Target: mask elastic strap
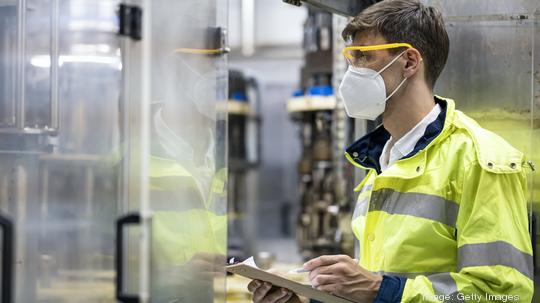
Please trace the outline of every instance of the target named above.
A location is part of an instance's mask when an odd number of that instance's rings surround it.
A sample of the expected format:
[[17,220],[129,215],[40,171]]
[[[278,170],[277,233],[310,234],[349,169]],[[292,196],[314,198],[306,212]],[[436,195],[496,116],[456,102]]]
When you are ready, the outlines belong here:
[[379,75],[383,72],[396,61],[406,52],[406,50],[404,51],[397,56],[392,60],[377,73],[377,75]]
[[402,81],[395,89],[385,100],[385,102],[391,98],[400,88],[405,82],[408,78],[404,78]]

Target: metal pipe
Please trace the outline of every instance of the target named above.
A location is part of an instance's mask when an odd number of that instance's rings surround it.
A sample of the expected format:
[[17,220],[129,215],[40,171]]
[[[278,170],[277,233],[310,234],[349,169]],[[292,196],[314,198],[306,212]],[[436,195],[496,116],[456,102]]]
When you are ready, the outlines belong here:
[[7,113],[0,118],[6,119],[4,121],[0,120],[0,126],[8,128],[16,127],[15,126],[16,107],[14,95],[17,90],[17,74],[18,68],[16,68],[17,56],[17,43],[13,43],[14,35],[10,32],[12,28],[11,18],[4,18],[1,23],[2,31],[2,41],[0,42],[4,48],[0,50],[1,54],[6,54],[6,59],[10,62],[5,69],[0,72],[2,72],[1,79],[7,84],[0,98],[6,102],[4,109]]
[[24,129],[25,125],[25,84],[26,42],[26,0],[18,0],[17,9],[17,16],[18,20],[17,27],[17,37],[18,55],[19,53],[18,62],[18,69],[17,76],[18,74],[17,93],[17,97],[18,101],[16,121],[16,127],[19,129]]
[[131,89],[130,84],[132,80],[130,76],[131,72],[129,61],[131,57],[130,49],[131,45],[129,39],[120,39],[120,59],[122,63],[122,71],[120,112],[122,116],[122,120],[121,137],[120,142],[126,142],[121,145],[121,154],[124,155],[123,159],[122,172],[120,175],[120,181],[119,194],[121,202],[117,204],[119,213],[122,213],[130,209],[131,193],[130,187],[133,186],[130,181],[130,163],[132,163],[132,148],[131,144],[133,136],[132,133],[131,121],[133,96],[130,93]]
[[255,51],[255,40],[254,36],[255,20],[255,0],[242,0],[241,17],[242,27],[242,54],[245,56],[252,56]]
[[[347,181],[344,176],[344,164],[343,149],[347,143],[347,118],[343,102],[339,94],[335,93],[336,103],[336,108],[333,113],[332,135],[333,139],[332,152],[335,177],[335,190],[338,205],[343,206],[347,203],[346,186]],[[335,33],[345,27],[347,19],[341,16],[332,16],[333,40],[333,87],[336,92],[346,71],[348,66],[342,56],[341,51],[346,44],[341,37]]]
[[55,130],[59,128],[59,114],[58,85],[58,73],[59,65],[58,67],[59,49],[59,0],[52,0],[51,9],[51,26],[50,49],[50,79],[51,83],[50,90],[50,128],[55,129]]
[[152,211],[149,200],[150,191],[149,184],[149,169],[150,151],[148,147],[150,146],[150,122],[151,102],[152,66],[152,6],[154,1],[148,0],[143,0],[144,19],[142,32],[144,37],[141,42],[142,54],[142,77],[140,105],[139,109],[140,113],[140,121],[139,132],[140,139],[138,149],[141,155],[141,159],[139,187],[141,214],[140,256],[141,260],[140,265],[140,297],[141,303],[146,303],[150,302],[150,281],[151,235]]

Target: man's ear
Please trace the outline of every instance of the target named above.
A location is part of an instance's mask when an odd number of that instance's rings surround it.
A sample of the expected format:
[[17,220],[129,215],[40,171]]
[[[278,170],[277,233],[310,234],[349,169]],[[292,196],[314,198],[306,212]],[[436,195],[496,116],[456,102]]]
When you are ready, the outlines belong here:
[[423,60],[420,53],[415,49],[413,48],[409,48],[404,54],[405,58],[407,61],[404,70],[404,77],[409,78],[415,75],[418,71],[420,69],[421,63]]

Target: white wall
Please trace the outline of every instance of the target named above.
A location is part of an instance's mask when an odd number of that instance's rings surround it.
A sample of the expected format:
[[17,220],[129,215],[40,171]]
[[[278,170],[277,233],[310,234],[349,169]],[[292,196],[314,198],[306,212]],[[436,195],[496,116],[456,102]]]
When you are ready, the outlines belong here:
[[[305,7],[296,7],[285,3],[280,0],[250,0],[254,2],[254,39],[256,46],[271,46],[296,45],[302,42],[303,28],[303,23],[307,15],[307,11]],[[242,14],[241,9],[243,0],[229,0],[229,41],[231,48],[235,49],[240,47],[242,42]]]

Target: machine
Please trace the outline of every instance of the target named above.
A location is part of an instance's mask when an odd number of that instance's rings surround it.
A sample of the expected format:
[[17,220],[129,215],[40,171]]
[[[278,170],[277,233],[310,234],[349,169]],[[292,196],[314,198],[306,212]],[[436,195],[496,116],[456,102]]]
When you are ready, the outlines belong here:
[[228,142],[229,150],[228,157],[229,161],[228,188],[228,217],[229,221],[228,230],[228,256],[242,260],[254,254],[253,244],[255,239],[256,223],[256,206],[258,195],[258,168],[260,161],[260,146],[261,134],[260,125],[261,121],[259,89],[255,78],[246,76],[241,70],[229,70],[229,88],[227,105],[228,109]]
[[292,119],[298,123],[302,153],[298,162],[300,211],[297,221],[297,237],[302,258],[306,260],[324,254],[335,254],[344,253],[352,255],[354,244],[352,233],[347,227],[350,222],[352,195],[352,170],[346,168],[341,158],[345,142],[351,140],[353,126],[347,119],[339,100],[335,95],[333,87],[334,57],[334,48],[333,15],[313,7],[309,7],[304,29],[304,40],[305,64],[302,70],[300,87],[289,101],[287,107]]
[[[217,264],[224,264],[226,256],[227,204],[226,143],[227,113],[219,105],[226,101],[227,79],[226,3],[219,1],[22,0],[0,0],[0,225],[2,234],[1,253],[1,302],[208,302],[224,302],[225,292],[224,273]],[[203,273],[212,273],[212,280]]]

